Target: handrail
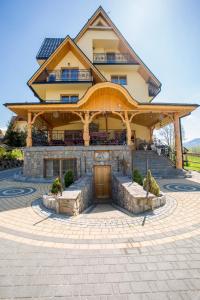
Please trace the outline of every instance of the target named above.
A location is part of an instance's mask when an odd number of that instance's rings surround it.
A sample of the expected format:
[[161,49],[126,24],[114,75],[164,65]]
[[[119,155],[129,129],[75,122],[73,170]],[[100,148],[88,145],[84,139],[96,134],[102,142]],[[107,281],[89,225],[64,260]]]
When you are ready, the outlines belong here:
[[93,53],[93,62],[96,63],[109,63],[107,64],[127,63],[138,64],[132,57],[129,53]]
[[59,70],[46,70],[46,82],[59,82],[57,81],[64,82],[91,82],[93,79],[92,75],[91,70],[87,69],[61,69]]

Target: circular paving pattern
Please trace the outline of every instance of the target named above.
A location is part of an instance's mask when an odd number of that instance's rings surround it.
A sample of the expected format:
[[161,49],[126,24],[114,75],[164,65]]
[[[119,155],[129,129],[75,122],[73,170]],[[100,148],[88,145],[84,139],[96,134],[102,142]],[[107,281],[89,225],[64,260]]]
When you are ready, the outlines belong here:
[[[47,184],[32,183],[30,189],[30,183],[15,182],[7,180],[0,183],[0,193],[1,197],[0,206],[0,239],[10,240],[28,245],[53,248],[78,249],[110,249],[133,248],[145,247],[176,242],[200,235],[200,193],[193,189],[191,191],[185,190],[185,187],[200,187],[198,184],[200,180],[196,182],[182,179],[178,180],[174,184],[173,180],[160,180],[160,184],[161,190],[165,189],[167,197],[166,205],[157,209],[152,212],[146,212],[140,215],[133,215],[124,213],[124,211],[108,204],[103,204],[95,206],[89,211],[75,217],[68,217],[65,215],[58,215],[51,211],[44,208],[41,204],[41,196],[49,191],[49,187]],[[184,185],[184,191],[176,190],[167,190],[166,187],[174,187],[175,184],[176,188]],[[22,191],[29,193],[18,197]],[[9,197],[6,198],[6,193]]]
[[37,191],[36,190],[36,189],[32,187],[21,187],[23,188],[17,187],[8,187],[10,188],[6,188],[0,189],[0,198],[8,198],[24,196],[29,195]]
[[194,185],[179,183],[169,183],[171,184],[167,184],[163,185],[164,188],[169,191],[176,192],[193,192],[200,191],[200,185]]

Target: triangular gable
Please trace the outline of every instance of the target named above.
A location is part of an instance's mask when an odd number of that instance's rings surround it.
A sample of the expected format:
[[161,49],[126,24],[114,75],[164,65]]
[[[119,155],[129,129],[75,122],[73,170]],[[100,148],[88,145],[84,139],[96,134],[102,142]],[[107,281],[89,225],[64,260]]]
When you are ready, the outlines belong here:
[[110,27],[108,22],[103,18],[100,16],[98,17],[94,20],[95,21],[91,23],[90,26],[91,27]]
[[59,61],[62,56],[66,55],[67,51],[71,50],[77,56],[78,56],[82,64],[91,69],[93,75],[97,82],[103,82],[107,80],[105,78],[101,73],[91,62],[87,57],[68,35],[64,40],[59,46],[50,56],[40,67],[29,80],[28,83],[29,86],[41,75],[44,70],[48,68],[52,69],[57,65]]
[[100,17],[106,21],[106,22],[115,33],[118,37],[123,43],[125,47],[129,50],[130,54],[132,54],[133,57],[141,66],[142,67],[141,74],[145,79],[147,81],[151,78],[156,85],[161,86],[161,84],[160,82],[156,77],[149,69],[139,57],[129,44],[128,42],[121,33],[118,29],[114,24],[107,14],[104,9],[100,6],[95,12],[92,16],[84,26],[78,34],[74,40],[76,44],[78,41],[83,35],[87,30],[87,29],[91,28],[91,26]]

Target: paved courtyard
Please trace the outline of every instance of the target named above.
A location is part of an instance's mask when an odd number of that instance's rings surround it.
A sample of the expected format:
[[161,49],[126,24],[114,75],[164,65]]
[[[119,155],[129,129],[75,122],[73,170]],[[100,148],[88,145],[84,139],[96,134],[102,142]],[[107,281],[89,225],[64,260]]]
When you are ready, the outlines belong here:
[[50,184],[14,181],[12,177],[15,170],[0,172],[0,299],[80,299],[88,300],[95,299],[99,300],[124,299],[200,299],[200,175],[194,175],[192,179],[163,180],[159,181],[161,188],[167,195],[167,202],[165,206],[156,210],[152,213],[135,216],[128,214],[109,204],[96,206],[88,212],[76,217],[62,217],[46,210],[42,207],[40,199],[42,194],[47,193]]

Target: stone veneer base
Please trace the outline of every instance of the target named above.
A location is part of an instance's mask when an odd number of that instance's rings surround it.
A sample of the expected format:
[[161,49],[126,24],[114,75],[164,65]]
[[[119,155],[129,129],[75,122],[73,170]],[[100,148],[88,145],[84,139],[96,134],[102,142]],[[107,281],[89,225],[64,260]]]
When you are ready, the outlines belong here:
[[112,201],[121,207],[132,213],[137,214],[163,206],[166,202],[166,196],[162,194],[162,195],[158,197],[150,193],[149,194],[147,199],[146,195],[146,191],[140,185],[135,182],[129,181],[131,180],[127,176],[123,176],[119,174],[113,174],[112,179]]
[[[23,175],[26,177],[35,177],[42,178],[44,175],[44,163],[45,159],[59,159],[76,158],[77,162],[77,174],[79,178],[85,174],[93,174],[93,165],[111,165],[112,172],[122,172],[125,168],[126,174],[130,174],[131,170],[132,160],[132,147],[124,145],[118,146],[111,146],[107,145],[103,146],[94,146],[96,145],[87,147],[83,146],[47,146],[24,148],[24,158]],[[95,160],[95,151],[109,151],[109,159],[105,161],[99,161]],[[121,163],[124,159],[124,165]]]

